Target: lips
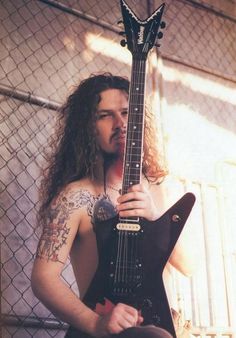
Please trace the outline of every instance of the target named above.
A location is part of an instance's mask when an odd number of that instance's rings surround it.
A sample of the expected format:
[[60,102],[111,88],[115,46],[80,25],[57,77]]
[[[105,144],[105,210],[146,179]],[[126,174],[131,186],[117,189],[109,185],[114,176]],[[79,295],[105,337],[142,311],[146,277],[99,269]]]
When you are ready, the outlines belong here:
[[125,144],[125,139],[126,139],[125,135],[120,135],[116,137],[115,136],[114,140],[116,143],[121,144]]
[[126,137],[126,132],[120,132],[113,134],[111,137],[110,141],[115,140],[113,141],[120,142],[124,142]]

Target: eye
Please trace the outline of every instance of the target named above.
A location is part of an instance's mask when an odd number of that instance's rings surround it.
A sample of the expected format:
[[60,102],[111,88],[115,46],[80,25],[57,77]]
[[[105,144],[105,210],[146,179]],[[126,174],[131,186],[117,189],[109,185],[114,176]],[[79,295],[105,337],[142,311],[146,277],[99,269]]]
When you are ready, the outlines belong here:
[[111,116],[111,113],[109,112],[100,112],[99,114],[98,112],[97,119],[99,120],[107,118]]
[[128,110],[124,110],[123,112],[122,110],[122,115],[125,116],[129,115],[128,114]]

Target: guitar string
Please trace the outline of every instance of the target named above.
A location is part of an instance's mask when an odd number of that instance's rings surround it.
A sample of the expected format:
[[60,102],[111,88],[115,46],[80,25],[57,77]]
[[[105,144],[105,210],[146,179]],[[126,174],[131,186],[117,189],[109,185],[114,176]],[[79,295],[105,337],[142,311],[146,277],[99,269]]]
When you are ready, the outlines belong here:
[[[128,188],[127,185],[127,176],[128,176],[127,174],[130,174],[129,169],[129,167],[127,167],[127,164],[125,168],[126,173],[124,180],[125,186],[125,190],[129,189]],[[133,133],[133,130],[129,130],[129,131],[127,138],[127,148],[130,141],[130,136],[132,139],[132,135],[129,134]],[[129,153],[128,152],[128,155],[126,151],[126,155],[125,164],[126,164],[130,162],[130,158],[128,157]],[[131,108],[132,99],[133,101],[132,96],[132,92],[133,88],[131,88],[130,101],[130,106]],[[130,119],[131,121],[132,116],[132,112],[130,112],[129,120]],[[135,72],[135,68],[132,70]],[[135,67],[135,65],[133,66]]]
[[[135,105],[135,96],[139,95],[138,96],[139,100],[137,100],[136,105],[141,106],[143,106],[143,102],[141,102],[139,93],[134,93],[136,94],[131,94],[131,102],[134,107]],[[128,147],[132,149],[130,140],[135,139],[134,137],[134,133],[136,134],[140,132],[137,130],[135,131],[133,130],[132,129],[128,135]],[[126,180],[125,181],[125,188],[127,188],[129,187],[128,183],[130,182],[126,179],[129,178],[131,176],[130,173],[131,167],[129,166],[127,167],[126,165],[126,169],[127,175],[125,175]],[[141,68],[139,69],[135,69],[134,67],[134,72],[139,75],[140,74],[144,74],[146,73],[142,70],[144,69],[144,65],[140,64],[141,65],[137,65]],[[135,156],[134,155],[131,150],[129,153],[129,158],[127,155],[126,158],[126,162],[130,163],[131,162],[131,158]],[[143,121],[140,121],[140,117],[142,118],[142,114],[140,114],[140,110],[137,114],[139,121],[137,118],[136,120],[136,124],[142,124]],[[137,80],[134,82],[138,83],[139,87],[142,83],[141,81],[138,77],[138,82]],[[140,159],[141,154],[142,153],[138,154],[134,154],[137,155]],[[133,124],[132,117],[133,117],[131,113],[131,120]],[[139,144],[139,148],[141,148]]]
[[[127,271],[125,271],[125,266],[127,263],[127,247],[127,243],[125,243],[125,245],[124,250],[118,251],[122,254],[123,252],[124,257],[121,257],[121,259],[119,259],[120,264],[122,264],[123,261],[123,270],[121,272],[121,281],[124,281],[124,275],[125,273],[127,277]],[[125,183],[124,189],[126,193],[127,188],[126,187],[126,183],[124,178],[124,185]],[[132,89],[131,87],[131,92],[130,99],[132,102]],[[128,145],[129,140],[127,137],[126,143],[127,141],[127,147]],[[125,164],[127,160],[127,153],[126,151],[126,155]],[[126,172],[127,175],[127,167],[126,169],[125,168]],[[130,115],[130,120],[132,116],[133,115]],[[127,176],[125,175],[125,179]],[[120,271],[120,269],[117,270]],[[121,245],[123,244],[122,242]],[[133,83],[132,81],[131,83]],[[128,135],[130,135],[129,133]],[[133,75],[133,72],[132,73]]]
[[[127,238],[126,239],[124,245],[124,250],[119,251],[124,254],[124,259],[119,259],[120,263],[120,264],[124,265],[121,268],[123,272],[122,280],[125,281],[125,275],[126,277],[126,282],[128,281],[127,278],[131,275],[131,279],[133,279],[134,269],[132,269],[135,265],[136,255],[135,250],[133,250],[133,245],[131,248],[131,261],[129,262],[128,257],[128,243]],[[136,71],[134,66],[134,74],[142,74],[142,69],[139,69],[138,72]],[[129,264],[130,262],[131,266],[131,274],[129,272],[128,274]],[[136,95],[137,97],[137,93],[133,98],[131,94],[131,98],[133,104],[134,98]],[[140,81],[138,81],[138,85],[140,86]],[[136,86],[137,84],[137,79],[135,82]],[[135,133],[134,132],[133,130],[131,135]],[[129,162],[131,162],[131,158],[130,157]],[[131,140],[134,138],[132,135]],[[133,241],[130,242],[132,243],[131,246],[133,243]],[[126,234],[125,238],[126,237],[128,236]],[[140,116],[140,111],[139,114]]]
[[[132,256],[132,266],[134,267],[131,275],[132,281],[134,281],[134,277],[136,272],[135,269],[135,265],[137,257],[137,252],[134,248],[134,245],[132,248],[131,254]],[[139,71],[138,74],[139,74],[138,81],[138,87],[141,86],[139,87],[143,86],[144,82],[145,81],[141,81],[140,77],[141,77],[145,74],[143,65],[144,66],[141,62]],[[139,106],[137,107],[143,108],[141,105],[143,102],[140,104],[140,102],[143,98],[138,95],[138,99],[140,99],[136,101],[139,103]],[[138,122],[140,122],[139,119],[142,114],[143,114],[143,111],[138,111]],[[135,239],[135,243],[132,242],[133,246],[137,241],[137,236],[135,236],[134,239]],[[143,92],[144,94],[144,88],[140,88],[141,93]],[[140,179],[140,171],[139,172],[139,181]],[[141,154],[139,154],[140,158],[141,161]],[[141,171],[141,162],[140,164],[140,169]],[[139,143],[138,146],[140,147]],[[141,79],[144,80],[146,79]],[[140,92],[139,93],[140,95]],[[139,141],[140,143],[140,140]]]
[[[127,280],[127,284],[131,284],[132,286],[132,281],[134,281],[135,269],[135,262],[137,253],[133,250],[133,245],[135,239],[137,238],[132,236],[131,238],[130,259],[131,270],[129,274],[127,272],[127,279],[129,278],[129,280]],[[130,164],[129,167],[129,175],[125,177],[127,177],[130,179],[131,174],[130,176],[131,166],[133,165],[132,161],[133,155],[132,153],[135,148],[131,146],[131,142],[134,142],[134,138],[136,143],[137,136],[136,138],[135,136],[137,133],[137,128],[136,130],[132,129],[131,131],[132,132],[127,135],[131,134],[131,138],[128,142],[128,146],[130,146],[130,150],[128,153],[130,157],[128,160]],[[134,83],[135,87],[140,87],[141,82],[139,78],[142,74],[142,64],[139,63],[134,65],[134,74],[136,78]],[[134,110],[136,106],[137,107],[141,107],[139,102],[140,98],[139,93],[136,93],[136,88],[132,88],[135,90],[131,92],[134,94],[131,97],[132,110]],[[135,116],[132,112],[131,119],[131,126],[134,126],[134,122],[136,125],[138,121],[139,122],[140,111],[137,111],[137,116]],[[135,67],[138,66],[138,70],[137,67]],[[142,89],[141,87],[140,90]],[[136,176],[136,171],[135,174]],[[136,183],[138,182],[133,182]]]
[[[141,61],[140,68],[139,77],[138,86],[142,86],[142,88],[139,88],[143,96],[144,94],[145,86],[145,65],[146,65],[145,61]],[[137,256],[138,252],[137,251],[138,247],[137,242],[138,240],[138,236],[135,236],[135,248],[133,251],[133,260],[132,265],[133,263],[134,268],[132,276],[132,280],[134,280],[134,276],[136,275],[135,265],[137,260]],[[141,113],[139,110],[139,119],[141,116],[141,124],[142,128],[141,133],[141,138],[144,131],[143,129],[144,127],[144,102],[144,96],[142,98],[139,94],[139,100],[142,101],[140,107],[142,109]],[[141,158],[142,154],[141,153],[139,154],[140,158],[140,163],[139,180],[140,180],[142,164],[141,162]],[[141,147],[140,148],[140,152],[142,152],[142,140],[140,140],[141,144],[137,146]]]
[[124,251],[124,255],[125,259],[123,263],[124,264],[123,275],[123,280],[127,285],[127,280],[126,280],[128,273],[127,269],[128,269],[127,263],[128,257],[128,234],[126,230],[124,233],[125,239],[124,248],[125,246]]
[[115,270],[115,274],[114,279],[115,285],[119,283],[119,279],[120,273],[119,268],[120,270],[120,264],[119,262],[120,258],[121,242],[121,235],[122,237],[121,231],[118,231],[118,250],[116,260]]
[[[133,249],[132,245],[130,254],[131,258],[129,261],[128,240],[128,235],[126,231],[120,231],[118,243],[118,251],[116,267],[115,279],[116,281],[120,280],[128,282],[127,278],[130,276],[133,281],[134,269],[136,261],[136,250]],[[145,75],[145,70],[144,72],[145,65],[142,59],[138,64],[138,70],[136,70],[136,66],[135,62],[133,71],[134,77],[138,74],[137,80],[132,82],[139,86],[139,92],[144,90],[140,86],[144,83],[139,78],[139,74],[141,78],[141,76]],[[138,102],[143,100],[143,98],[140,99],[140,93],[133,94],[131,87],[131,93],[130,98],[131,104],[135,105],[133,104],[136,98],[136,105],[143,106],[143,102]],[[134,130],[129,131],[129,136],[131,133],[131,140],[134,139],[134,134],[135,134]],[[129,163],[131,163],[131,158],[133,157],[130,150],[130,155],[128,159]],[[130,171],[131,169],[129,165],[128,170],[128,175],[124,177],[130,176]],[[140,119],[140,114],[143,119],[142,115],[139,110],[137,115]],[[131,114],[131,126],[134,121],[132,121],[132,116],[135,114]],[[123,244],[123,237],[122,232],[125,236],[125,240]],[[127,188],[127,182],[125,180],[126,190]],[[131,269],[131,274],[127,272]],[[136,118],[136,122],[140,123]],[[128,139],[127,142],[131,142]],[[136,236],[135,237],[135,243],[136,241]],[[122,257],[122,252],[123,254],[123,260]],[[130,264],[130,269],[128,268]],[[130,242],[133,243],[133,240]],[[139,177],[140,179],[140,172]]]

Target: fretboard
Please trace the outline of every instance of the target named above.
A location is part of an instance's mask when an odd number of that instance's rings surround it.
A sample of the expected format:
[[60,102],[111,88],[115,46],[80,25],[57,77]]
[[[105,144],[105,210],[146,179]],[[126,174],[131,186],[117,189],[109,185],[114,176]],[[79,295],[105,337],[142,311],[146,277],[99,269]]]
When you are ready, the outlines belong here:
[[129,110],[127,130],[126,144],[124,162],[123,179],[122,190],[122,194],[126,193],[130,186],[140,183],[142,168],[143,137],[144,123],[144,104],[145,84],[145,80],[146,60],[137,60],[133,59],[132,66],[131,81],[130,85],[129,98]]

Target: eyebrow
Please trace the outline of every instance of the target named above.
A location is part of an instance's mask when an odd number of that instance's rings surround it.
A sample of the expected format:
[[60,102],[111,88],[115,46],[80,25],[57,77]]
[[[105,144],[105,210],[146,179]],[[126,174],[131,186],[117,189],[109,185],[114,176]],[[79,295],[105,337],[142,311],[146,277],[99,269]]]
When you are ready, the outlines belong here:
[[[115,110],[109,109],[100,109],[102,110],[97,110],[97,113],[109,112],[107,113],[112,112]],[[128,111],[128,107],[125,107],[120,110],[122,111]]]
[[100,109],[102,110],[97,110],[97,113],[109,112],[113,112],[113,110],[109,109]]

